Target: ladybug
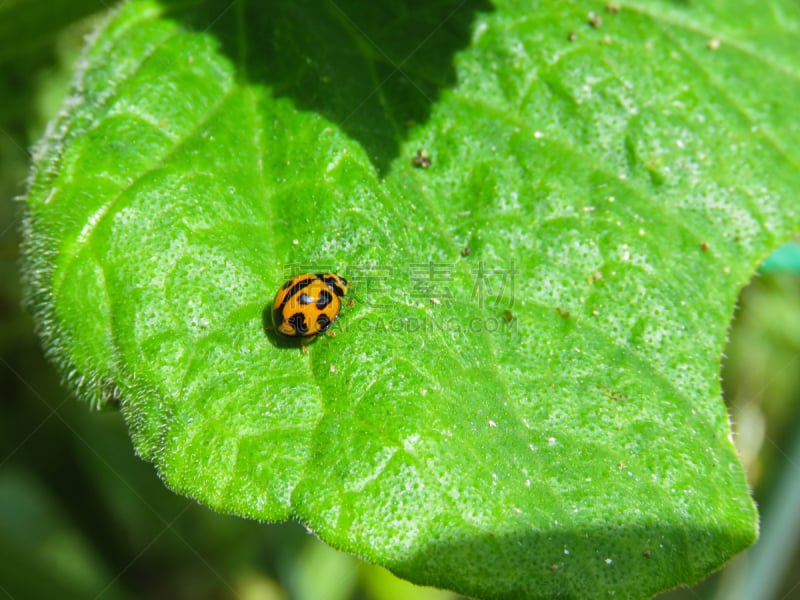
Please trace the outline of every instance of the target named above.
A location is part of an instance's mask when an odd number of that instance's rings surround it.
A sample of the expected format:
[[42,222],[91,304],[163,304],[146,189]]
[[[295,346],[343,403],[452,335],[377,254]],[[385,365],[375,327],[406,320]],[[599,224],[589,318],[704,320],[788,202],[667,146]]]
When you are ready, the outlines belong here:
[[[275,296],[272,307],[272,319],[275,330],[288,337],[311,338],[328,330],[338,317],[341,306],[341,298],[347,293],[348,281],[338,274],[328,273],[296,275],[283,284]],[[306,352],[304,344],[301,349]]]

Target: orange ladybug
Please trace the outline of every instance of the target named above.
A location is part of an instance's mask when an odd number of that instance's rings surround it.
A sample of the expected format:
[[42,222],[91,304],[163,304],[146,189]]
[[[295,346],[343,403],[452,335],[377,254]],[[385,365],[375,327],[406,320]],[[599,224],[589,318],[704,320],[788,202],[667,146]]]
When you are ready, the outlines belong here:
[[283,284],[275,296],[272,307],[272,319],[275,330],[286,336],[292,337],[311,338],[328,330],[338,317],[341,306],[341,299],[347,292],[348,283],[346,279],[334,273],[296,275]]

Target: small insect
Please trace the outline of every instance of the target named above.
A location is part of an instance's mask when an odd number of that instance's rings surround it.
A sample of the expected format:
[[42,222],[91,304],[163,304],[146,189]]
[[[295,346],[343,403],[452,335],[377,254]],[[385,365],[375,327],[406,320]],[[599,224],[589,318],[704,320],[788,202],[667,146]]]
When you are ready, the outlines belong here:
[[419,149],[416,155],[412,158],[412,162],[413,166],[424,169],[426,169],[430,167],[432,163],[432,159],[428,153],[425,149]]
[[[276,294],[272,307],[272,319],[275,330],[284,335],[291,337],[308,338],[309,343],[318,334],[326,332],[338,317],[341,306],[341,298],[347,293],[348,281],[338,274],[328,273],[306,274],[294,276],[285,283]],[[301,351],[306,352],[305,343]]]
[[596,29],[600,28],[603,24],[602,17],[593,12],[589,13],[588,24],[592,27]]

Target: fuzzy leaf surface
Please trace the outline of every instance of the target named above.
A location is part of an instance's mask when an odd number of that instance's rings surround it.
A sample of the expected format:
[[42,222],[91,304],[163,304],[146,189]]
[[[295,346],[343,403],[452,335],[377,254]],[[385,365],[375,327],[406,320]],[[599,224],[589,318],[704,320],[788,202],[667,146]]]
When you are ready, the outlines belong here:
[[[737,3],[626,2],[618,13],[592,2],[452,1],[237,3],[129,1],[113,15],[89,46],[74,95],[39,147],[27,202],[25,269],[30,301],[46,348],[77,392],[93,404],[120,403],[139,454],[156,466],[167,485],[220,511],[267,520],[298,519],[332,545],[376,562],[411,580],[486,598],[638,598],[703,577],[756,539],[757,519],[720,397],[719,362],[737,293],[763,259],[798,229],[800,73],[800,4],[787,0]],[[333,270],[353,283],[333,337],[315,340],[307,353],[264,329],[273,295],[291,273]],[[411,162],[422,148],[433,162],[425,169]]]

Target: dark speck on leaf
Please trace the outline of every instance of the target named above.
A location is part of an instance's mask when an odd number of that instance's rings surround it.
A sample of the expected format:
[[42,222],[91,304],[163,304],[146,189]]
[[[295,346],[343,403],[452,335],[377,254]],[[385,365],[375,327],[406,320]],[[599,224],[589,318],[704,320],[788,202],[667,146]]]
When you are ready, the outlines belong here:
[[426,169],[430,167],[432,163],[432,159],[431,158],[425,149],[420,149],[417,153],[412,160],[412,164],[416,167]]

